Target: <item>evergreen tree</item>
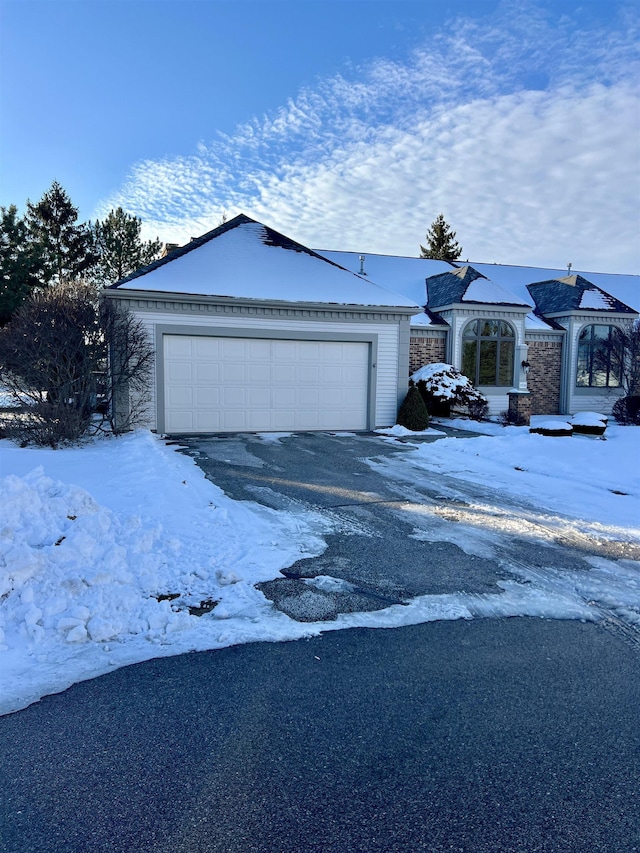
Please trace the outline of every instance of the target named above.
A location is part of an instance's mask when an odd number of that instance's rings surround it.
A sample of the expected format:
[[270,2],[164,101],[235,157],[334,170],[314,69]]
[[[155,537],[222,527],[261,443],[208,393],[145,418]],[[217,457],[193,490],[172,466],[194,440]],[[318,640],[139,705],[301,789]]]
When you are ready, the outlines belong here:
[[429,422],[429,417],[427,409],[421,394],[415,385],[411,385],[405,398],[399,410],[397,418],[397,423],[412,431],[422,431],[427,429]]
[[40,254],[38,248],[29,242],[27,225],[24,220],[18,217],[16,205],[12,205],[8,208],[0,207],[0,327],[6,324],[34,287],[39,283],[38,274],[41,270]]
[[443,215],[439,214],[435,221],[432,223],[426,235],[428,243],[428,247],[420,246],[421,252],[420,257],[423,258],[443,260],[455,260],[459,258],[462,251],[461,247],[456,241],[456,232],[452,231],[450,227],[446,222]]
[[162,244],[159,240],[143,241],[140,236],[142,221],[137,217],[128,214],[119,206],[115,211],[111,211],[103,221],[97,220],[92,227],[93,243],[94,250],[98,259],[92,271],[92,277],[101,284],[113,283],[157,259],[160,255]]
[[78,211],[61,185],[55,180],[37,204],[27,202],[26,222],[29,233],[29,238],[35,250],[39,251],[42,263],[38,273],[40,286],[74,280],[96,261],[91,248],[92,241],[90,231],[87,225],[77,223]]

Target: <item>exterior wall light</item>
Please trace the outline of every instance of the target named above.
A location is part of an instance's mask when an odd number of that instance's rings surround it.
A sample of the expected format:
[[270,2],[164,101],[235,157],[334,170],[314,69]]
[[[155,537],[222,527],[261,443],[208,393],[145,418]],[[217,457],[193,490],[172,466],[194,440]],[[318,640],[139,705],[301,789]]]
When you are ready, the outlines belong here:
[[530,364],[528,361],[524,360],[521,364],[522,368],[524,371],[525,375],[528,375],[530,370]]

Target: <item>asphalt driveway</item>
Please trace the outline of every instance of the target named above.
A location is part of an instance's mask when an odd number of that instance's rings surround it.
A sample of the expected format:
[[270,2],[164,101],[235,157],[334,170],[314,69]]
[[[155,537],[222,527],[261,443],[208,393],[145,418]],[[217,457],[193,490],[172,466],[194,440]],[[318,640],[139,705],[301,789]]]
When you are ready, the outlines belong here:
[[[375,435],[337,435],[322,433],[311,433],[285,437],[277,441],[265,441],[253,435],[184,439],[188,452],[209,477],[235,500],[254,500],[276,509],[299,513],[316,512],[324,516],[333,532],[324,533],[328,548],[319,558],[305,559],[286,570],[286,578],[260,584],[260,589],[291,617],[304,622],[335,618],[338,612],[373,610],[401,603],[417,595],[455,592],[461,588],[469,592],[497,591],[496,581],[506,575],[497,562],[467,555],[458,547],[445,542],[427,543],[411,536],[415,524],[410,513],[403,512],[411,503],[442,500],[439,484],[402,486],[376,472],[364,461],[365,457],[377,457],[405,452],[409,448],[401,442],[388,442]],[[325,575],[348,582],[344,589],[315,589],[302,580]]]
[[[385,461],[411,451],[411,444],[370,434],[352,435],[309,433],[268,440],[252,434],[179,439],[206,475],[234,499],[254,501],[304,517],[310,513],[325,519],[327,549],[320,557],[301,560],[283,573],[287,577],[261,584],[260,589],[280,609],[298,621],[334,620],[338,613],[381,609],[421,595],[501,593],[499,582],[514,578],[512,566],[532,568],[561,563],[565,570],[590,571],[585,558],[594,543],[544,542],[544,536],[518,540],[510,531],[495,531],[485,557],[466,547],[464,537],[469,535],[469,526],[461,523],[454,536],[455,519],[476,499],[503,508],[516,517],[526,509],[525,505],[500,493],[499,484],[480,486],[430,474],[408,465],[404,477],[385,467]],[[310,586],[304,579],[329,577],[345,583]],[[438,513],[440,535],[434,531],[434,515],[424,508]],[[420,441],[433,442],[438,437],[423,437]],[[462,439],[470,434],[457,433]]]

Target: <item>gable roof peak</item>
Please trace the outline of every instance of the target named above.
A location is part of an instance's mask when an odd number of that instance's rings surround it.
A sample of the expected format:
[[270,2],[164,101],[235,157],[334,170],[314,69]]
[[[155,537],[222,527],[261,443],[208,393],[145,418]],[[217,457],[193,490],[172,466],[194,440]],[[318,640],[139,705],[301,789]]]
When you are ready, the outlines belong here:
[[465,265],[454,270],[453,274],[457,276],[462,280],[474,280],[478,278],[487,278],[486,276],[478,271],[469,264],[465,264]]

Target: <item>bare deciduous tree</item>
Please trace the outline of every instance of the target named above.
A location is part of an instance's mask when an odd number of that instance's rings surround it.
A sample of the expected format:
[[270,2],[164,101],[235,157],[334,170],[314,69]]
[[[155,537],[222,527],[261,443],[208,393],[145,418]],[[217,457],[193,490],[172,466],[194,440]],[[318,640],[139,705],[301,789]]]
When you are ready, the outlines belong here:
[[[95,288],[87,283],[69,282],[34,292],[0,333],[0,379],[20,406],[4,423],[4,433],[24,442],[55,446],[65,442],[75,442],[98,431],[121,432],[131,428],[144,412],[146,389],[153,362],[153,348],[143,326],[129,313],[106,300],[101,302]],[[120,418],[116,419],[116,402],[129,396],[130,388],[135,391],[134,402]]]

